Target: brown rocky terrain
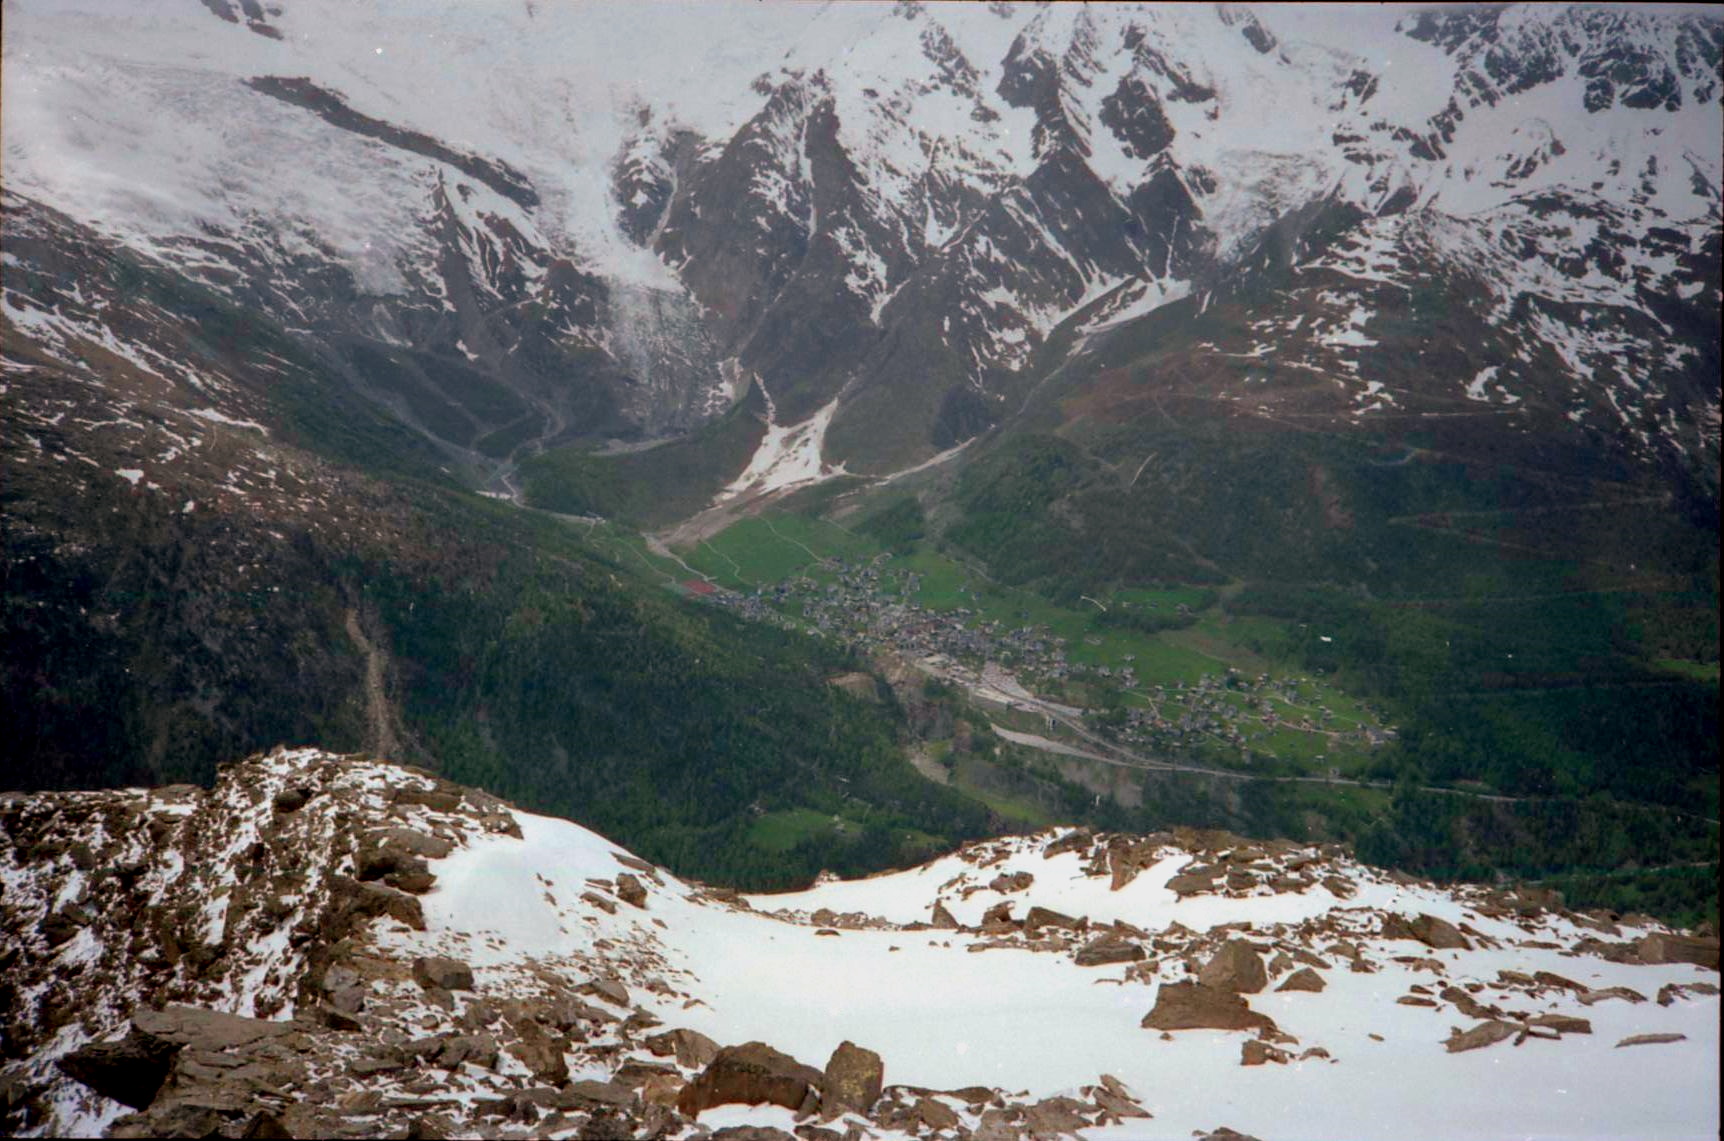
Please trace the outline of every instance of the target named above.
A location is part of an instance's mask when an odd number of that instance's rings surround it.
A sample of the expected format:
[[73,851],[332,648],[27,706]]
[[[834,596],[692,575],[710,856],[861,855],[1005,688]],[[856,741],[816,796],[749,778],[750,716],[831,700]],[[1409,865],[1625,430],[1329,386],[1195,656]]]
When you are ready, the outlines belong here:
[[[902,1041],[842,1041],[826,1056],[795,1056],[769,1041],[714,1039],[732,1017],[696,929],[706,915],[760,939],[813,934],[808,946],[890,939],[888,951],[963,947],[953,964],[1066,963],[1080,991],[1117,986],[1145,1047],[1234,1034],[1243,1067],[1349,1067],[1367,1042],[1312,1014],[1346,993],[1369,1024],[1399,1035],[1418,1025],[1435,1057],[1539,1040],[1687,1049],[1717,997],[1717,938],[1669,931],[1638,917],[1574,913],[1539,893],[1467,887],[1446,895],[1399,875],[1361,868],[1336,847],[1254,843],[1223,833],[1184,830],[1142,838],[1064,831],[975,843],[921,870],[754,900],[678,880],[574,827],[517,813],[496,798],[407,767],[307,750],[283,750],[224,767],[214,787],[7,796],[0,804],[6,1070],[0,1084],[7,1131],[145,1136],[684,1137],[835,1139],[908,1135],[1022,1141],[1133,1121],[1162,1132],[1158,1094],[1104,1072],[1064,1090],[902,1085]],[[577,872],[548,866],[530,881],[563,935],[539,951],[527,929],[474,929],[451,900],[471,881],[499,913],[521,906],[497,872],[475,882],[465,861],[539,850],[546,827],[582,837]],[[1282,918],[1202,923],[1194,907],[1278,908]],[[897,893],[903,904],[845,907],[845,892],[879,891],[900,881],[930,885]],[[1151,891],[1194,924],[1138,910]],[[905,916],[901,908],[930,888],[920,908],[944,922]],[[1602,967],[1642,985],[1592,983]],[[1058,883],[1066,911],[1035,901]],[[1396,908],[1355,901],[1407,898]]]

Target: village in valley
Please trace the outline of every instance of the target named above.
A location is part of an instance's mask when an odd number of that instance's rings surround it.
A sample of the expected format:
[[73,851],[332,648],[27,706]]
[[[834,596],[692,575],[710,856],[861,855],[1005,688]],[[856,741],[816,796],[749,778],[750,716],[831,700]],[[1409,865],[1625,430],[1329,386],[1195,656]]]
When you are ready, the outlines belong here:
[[[937,606],[924,602],[927,572],[886,552],[845,556],[819,554],[780,581],[730,587],[705,579],[681,581],[680,589],[748,617],[839,639],[871,657],[887,654],[914,663],[931,675],[959,681],[1006,723],[1058,734],[1063,728],[1134,751],[1199,755],[1209,762],[1254,768],[1278,759],[1297,760],[1304,771],[1335,775],[1340,754],[1357,764],[1369,750],[1394,736],[1366,711],[1337,712],[1324,702],[1334,691],[1307,677],[1245,671],[1215,659],[1211,669],[1182,678],[1141,666],[1135,653],[1102,654],[1095,651],[1121,638],[1117,631],[1084,629],[1074,638],[1057,633],[1025,608],[1002,616],[996,595],[985,597],[977,585],[957,585],[955,605]],[[1192,605],[1185,601],[1114,601],[1113,605],[1168,609],[1174,625],[1196,621]],[[973,685],[984,677],[1004,680],[1004,685]]]

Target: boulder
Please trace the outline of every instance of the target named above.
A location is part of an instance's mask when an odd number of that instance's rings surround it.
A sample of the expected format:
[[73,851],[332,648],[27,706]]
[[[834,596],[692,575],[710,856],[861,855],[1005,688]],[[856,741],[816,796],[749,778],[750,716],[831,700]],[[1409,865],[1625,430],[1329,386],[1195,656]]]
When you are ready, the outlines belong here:
[[1177,895],[1182,897],[1214,890],[1222,874],[1222,868],[1215,866],[1192,865],[1169,880],[1166,887]]
[[1302,967],[1290,975],[1281,985],[1276,988],[1278,992],[1293,991],[1319,993],[1325,989],[1326,983],[1322,976],[1310,967]]
[[1087,849],[1092,839],[1092,833],[1086,828],[1077,828],[1047,845],[1044,851],[1044,859],[1049,859],[1068,851],[1081,851]]
[[60,1071],[98,1093],[135,1109],[148,1107],[167,1078],[180,1045],[140,1032],[134,1026],[123,1038],[108,1042],[87,1044],[58,1059],[56,1064]]
[[1008,874],[1003,873],[993,878],[987,886],[992,890],[1003,894],[1026,890],[1033,882],[1033,874],[1025,871],[1020,871]]
[[1682,1033],[1669,1032],[1665,1033],[1651,1033],[1632,1035],[1624,1038],[1616,1044],[1617,1048],[1647,1044],[1661,1044],[1672,1043],[1686,1040],[1687,1036]]
[[911,1111],[913,1118],[926,1128],[937,1131],[951,1129],[959,1125],[961,1118],[952,1108],[932,1098],[922,1097],[916,1102]]
[[1237,993],[1206,986],[1198,982],[1164,983],[1159,989],[1155,1005],[1141,1022],[1142,1027],[1161,1030],[1202,1029],[1243,1030],[1275,1027],[1272,1019],[1251,1009],[1247,1001]]
[[1592,1028],[1589,1020],[1577,1017],[1555,1013],[1543,1013],[1526,1020],[1529,1026],[1550,1029],[1562,1033],[1592,1034]]
[[474,978],[470,966],[458,960],[443,956],[415,957],[412,969],[414,979],[423,989],[441,988],[447,990],[474,990]]
[[286,815],[297,811],[310,801],[314,790],[306,787],[290,787],[276,794],[272,802],[274,812]]
[[1088,1107],[1072,1098],[1056,1096],[1025,1106],[1023,1110],[1024,1123],[1033,1139],[1050,1139],[1064,1136],[1077,1137],[1079,1130],[1091,1124],[1079,1111]]
[[880,1055],[846,1040],[837,1047],[826,1064],[822,1085],[823,1095],[823,1110],[833,1113],[851,1110],[866,1114],[880,1097],[883,1086],[884,1068]]
[[1157,845],[1149,841],[1134,842],[1122,837],[1114,837],[1107,846],[1108,871],[1110,875],[1110,890],[1118,891],[1134,880],[1139,873],[1154,863]]
[[1437,917],[1421,913],[1409,919],[1392,912],[1384,917],[1381,936],[1386,939],[1409,939],[1421,942],[1435,949],[1471,949],[1472,944],[1454,924]]
[[1654,933],[1643,937],[1637,944],[1640,961],[1649,964],[1689,963],[1716,971],[1720,965],[1720,940],[1715,937],[1696,937],[1665,933]]
[[401,805],[421,805],[434,812],[455,812],[460,806],[460,793],[449,789],[398,788],[390,794],[390,799]]
[[[394,919],[413,930],[422,931],[426,930],[422,906],[419,900],[408,893],[374,882],[362,882],[338,874],[328,877],[332,893],[342,900],[342,909],[349,918],[366,918],[386,916]],[[346,926],[341,917],[332,917],[329,926],[332,932]]]
[[36,927],[49,946],[53,949],[70,940],[90,922],[78,907],[66,905],[42,917]]
[[134,1027],[143,1034],[177,1045],[210,1052],[232,1051],[270,1039],[282,1039],[299,1033],[299,1028],[293,1023],[256,1019],[208,1009],[177,1004],[170,1004],[158,1010],[146,1008],[135,1011],[132,1019]]
[[1520,1028],[1512,1024],[1498,1020],[1491,1020],[1479,1024],[1464,1032],[1452,1027],[1450,1037],[1443,1043],[1449,1052],[1461,1052],[1486,1047],[1517,1035]]
[[536,1079],[553,1086],[560,1086],[570,1078],[562,1043],[551,1037],[535,1022],[523,1019],[518,1028],[519,1038],[507,1045],[507,1052],[520,1061]]
[[1021,1141],[1022,1130],[1012,1121],[1010,1112],[1002,1108],[990,1108],[983,1111],[972,1135],[973,1141]]
[[1076,966],[1084,967],[1141,961],[1147,954],[1140,945],[1115,932],[1110,932],[1092,940],[1079,949],[1074,956]]
[[594,1105],[625,1107],[633,1103],[636,1094],[629,1087],[620,1083],[584,1079],[568,1083],[564,1088],[565,1099],[572,1108],[585,1108]]
[[1087,927],[1087,919],[1074,918],[1044,907],[1031,906],[1024,920],[1024,929],[1026,934],[1033,937],[1041,927],[1051,927],[1074,931],[1084,931]]
[[646,908],[647,891],[636,876],[626,872],[616,875],[616,896],[624,902],[641,909]]
[[629,1006],[629,995],[627,989],[619,979],[609,975],[594,976],[579,989],[618,1006]]
[[1241,1066],[1258,1066],[1271,1062],[1278,1064],[1284,1064],[1290,1060],[1290,1055],[1286,1052],[1258,1039],[1249,1039],[1242,1044],[1241,1059]]
[[647,1048],[656,1056],[674,1056],[677,1065],[687,1068],[701,1068],[712,1062],[720,1048],[715,1041],[700,1032],[680,1027],[646,1039]]
[[936,900],[932,906],[930,926],[936,929],[955,930],[960,926],[957,920],[944,905],[942,901]]
[[1203,967],[1197,980],[1204,986],[1240,994],[1258,993],[1266,987],[1268,980],[1266,970],[1258,949],[1244,939],[1231,939],[1222,945]]
[[1588,990],[1577,997],[1583,1006],[1589,1006],[1612,999],[1620,999],[1635,1004],[1647,1001],[1646,996],[1637,991],[1625,986],[1615,986],[1596,990]]
[[1480,1002],[1464,989],[1456,986],[1446,986],[1439,993],[1440,998],[1454,1005],[1462,1015],[1477,1020],[1488,1020],[1497,1018],[1502,1014],[1499,1010]]
[[702,1073],[686,1086],[678,1099],[677,1109],[686,1116],[694,1116],[717,1104],[773,1104],[799,1111],[817,1106],[824,1077],[821,1072],[756,1040],[743,1045],[722,1048]]

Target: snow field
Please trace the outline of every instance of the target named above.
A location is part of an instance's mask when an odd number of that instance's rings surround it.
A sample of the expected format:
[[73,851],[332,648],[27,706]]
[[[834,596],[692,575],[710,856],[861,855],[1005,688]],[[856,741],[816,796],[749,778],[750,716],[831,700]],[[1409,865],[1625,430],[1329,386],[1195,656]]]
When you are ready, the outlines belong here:
[[[1701,996],[1664,1007],[1610,1000],[1585,1008],[1566,992],[1539,999],[1491,985],[1498,969],[1554,971],[1596,988],[1625,985],[1649,995],[1662,984],[1715,978],[1695,968],[1632,966],[1515,945],[1529,934],[1514,923],[1486,918],[1447,892],[1396,883],[1354,865],[1355,897],[1340,902],[1324,889],[1233,899],[1209,894],[1180,900],[1165,885],[1191,858],[1172,849],[1118,893],[1102,878],[1082,876],[1076,852],[1045,859],[1030,841],[986,869],[950,856],[918,869],[753,898],[754,912],[709,903],[672,878],[651,887],[647,909],[601,914],[577,901],[588,877],[609,878],[624,870],[609,842],[567,822],[517,812],[525,839],[479,838],[438,864],[438,887],[425,898],[429,947],[456,936],[479,967],[592,955],[603,938],[606,958],[647,955],[678,994],[633,994],[670,1026],[688,1026],[727,1044],[759,1039],[817,1068],[846,1038],[881,1053],[889,1082],[938,1088],[985,1084],[1039,1097],[1075,1091],[1109,1072],[1133,1087],[1155,1118],[1084,1132],[1095,1139],[1183,1138],[1221,1123],[1266,1137],[1395,1141],[1416,1121],[1421,1138],[1686,1138],[1716,1135],[1719,999]],[[841,929],[835,935],[762,913],[762,909],[858,911],[897,922],[925,920],[932,900],[957,876],[975,884],[1018,870],[1036,876],[1025,891],[942,895],[960,921],[974,923],[992,903],[1011,898],[1018,916],[1033,903],[1101,923],[1116,917],[1156,932],[1177,922],[1200,932],[1226,922],[1268,927],[1332,914],[1343,937],[1361,943],[1378,970],[1357,974],[1331,955],[1324,994],[1264,992],[1249,1001],[1301,1041],[1293,1053],[1320,1044],[1335,1057],[1242,1069],[1239,1032],[1185,1031],[1168,1040],[1138,1024],[1155,1002],[1156,984],[1123,982],[1124,967],[1077,968],[1065,954],[1002,948],[968,951],[976,937],[956,932]],[[1471,1026],[1454,1012],[1396,1004],[1415,982],[1435,989],[1470,979],[1488,982],[1479,999],[1534,1013],[1551,1009],[1591,1019],[1595,1033],[1450,1055],[1441,1047],[1451,1025]],[[1497,950],[1445,951],[1363,937],[1378,909],[1462,921],[1504,945]],[[730,1107],[703,1115],[702,1123],[774,1123],[775,1110]],[[1620,1037],[1653,1030],[1687,1034],[1684,1044],[1617,1049]],[[1549,917],[1535,933],[1552,943],[1575,939],[1582,929]],[[1446,974],[1392,961],[1396,956],[1442,960]],[[1179,965],[1168,963],[1161,977],[1179,978]]]

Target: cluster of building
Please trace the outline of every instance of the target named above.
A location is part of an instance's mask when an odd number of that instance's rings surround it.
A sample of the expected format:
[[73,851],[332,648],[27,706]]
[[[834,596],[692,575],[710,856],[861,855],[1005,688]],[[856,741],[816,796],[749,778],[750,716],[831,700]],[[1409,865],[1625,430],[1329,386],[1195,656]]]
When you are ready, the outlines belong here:
[[[1300,709],[1300,678],[1247,677],[1234,670],[1207,675],[1191,685],[1176,682],[1143,688],[1130,658],[1120,666],[1076,664],[1067,657],[1067,640],[1038,625],[1012,626],[965,606],[939,611],[916,603],[922,583],[919,573],[890,565],[890,554],[864,561],[828,560],[822,565],[832,578],[820,579],[804,574],[742,594],[710,587],[699,593],[751,619],[813,629],[872,653],[886,650],[917,661],[940,657],[978,667],[987,662],[1001,663],[1028,683],[1101,682],[1148,696],[1149,707],[1128,706],[1121,718],[1097,726],[1127,745],[1162,748],[1220,744],[1246,750],[1249,728],[1271,731],[1279,727],[1329,734],[1334,742],[1380,743],[1386,734],[1368,727],[1338,729],[1330,708]],[[800,610],[802,622],[785,617]]]

